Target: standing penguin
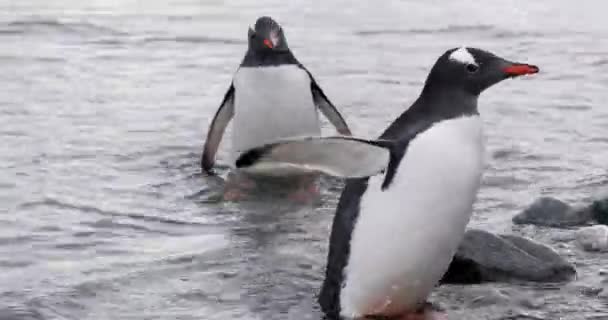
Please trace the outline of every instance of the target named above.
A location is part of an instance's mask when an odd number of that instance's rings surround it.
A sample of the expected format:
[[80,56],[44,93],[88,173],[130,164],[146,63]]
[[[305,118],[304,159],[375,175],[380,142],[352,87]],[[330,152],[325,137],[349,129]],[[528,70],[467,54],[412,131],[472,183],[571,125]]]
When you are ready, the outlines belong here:
[[233,118],[232,159],[235,160],[243,151],[284,138],[303,136],[319,136],[321,132],[317,109],[318,107],[335,127],[340,134],[351,135],[350,131],[342,116],[324,93],[309,71],[297,60],[289,48],[282,27],[270,17],[261,17],[256,21],[254,29],[249,29],[248,49],[219,108],[214,117],[209,128],[202,156],[201,165],[204,171],[211,173],[215,160],[216,152],[229,121]]
[[[392,123],[376,142],[345,137],[329,138],[313,138],[274,144],[255,149],[243,155],[237,165],[251,169],[269,163],[305,167],[337,176],[350,177],[341,196],[334,219],[330,239],[326,274],[318,300],[323,310],[331,319],[373,316],[406,319],[428,319],[427,297],[447,269],[463,236],[471,215],[484,166],[482,125],[478,109],[478,98],[482,91],[505,79],[539,72],[536,66],[511,62],[479,49],[463,47],[449,50],[439,58],[431,70],[421,94],[411,107]],[[315,154],[304,159],[290,154],[290,150],[307,150],[307,154]]]

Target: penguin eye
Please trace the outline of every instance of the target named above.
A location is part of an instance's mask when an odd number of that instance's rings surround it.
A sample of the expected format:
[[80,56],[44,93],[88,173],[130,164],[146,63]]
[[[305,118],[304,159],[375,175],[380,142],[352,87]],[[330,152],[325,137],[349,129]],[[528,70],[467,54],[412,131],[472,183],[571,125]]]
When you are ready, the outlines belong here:
[[478,65],[469,63],[470,64],[467,64],[465,68],[466,68],[467,72],[471,73],[475,73],[479,70],[479,66]]

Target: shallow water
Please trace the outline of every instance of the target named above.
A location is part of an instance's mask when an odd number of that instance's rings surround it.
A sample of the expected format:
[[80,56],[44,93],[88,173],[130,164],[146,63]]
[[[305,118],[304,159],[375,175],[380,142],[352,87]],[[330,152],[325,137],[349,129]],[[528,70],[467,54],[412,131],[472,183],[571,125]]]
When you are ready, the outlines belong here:
[[[246,29],[259,15],[270,14],[283,24],[295,55],[307,66],[359,136],[375,137],[414,100],[434,59],[449,48],[465,44],[487,49],[507,58],[538,64],[543,72],[533,78],[505,82],[483,94],[480,103],[488,141],[488,168],[471,225],[493,231],[524,235],[554,246],[577,265],[580,278],[565,286],[518,285],[448,286],[440,288],[432,299],[456,319],[606,319],[608,298],[598,297],[598,290],[608,286],[599,271],[608,261],[608,255],[582,253],[569,239],[573,231],[511,226],[510,218],[540,195],[551,195],[580,205],[607,188],[608,130],[608,24],[605,1],[460,1],[456,3],[441,1],[339,1],[325,2],[265,0],[257,1],[75,1],[0,0],[0,210],[0,319],[320,319],[314,298],[322,279],[330,223],[340,189],[338,181],[324,180],[320,203],[302,208],[279,201],[234,204],[215,201],[221,182],[201,176],[198,164],[205,131],[245,50]],[[225,160],[228,148],[223,144],[219,157]]]

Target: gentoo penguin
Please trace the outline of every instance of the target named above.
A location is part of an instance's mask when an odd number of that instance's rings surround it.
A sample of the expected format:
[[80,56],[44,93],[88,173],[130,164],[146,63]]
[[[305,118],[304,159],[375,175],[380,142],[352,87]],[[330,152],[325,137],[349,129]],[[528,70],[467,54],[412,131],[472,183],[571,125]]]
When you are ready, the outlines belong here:
[[[325,279],[318,299],[322,309],[331,319],[356,318],[369,316],[408,319],[421,319],[427,316],[426,299],[446,270],[463,236],[471,214],[484,166],[482,125],[478,109],[478,96],[487,88],[505,79],[539,72],[536,66],[508,61],[491,53],[479,49],[462,47],[449,50],[436,61],[417,100],[387,128],[376,142],[346,137],[301,139],[297,141],[285,141],[252,150],[241,157],[237,165],[252,169],[262,165],[302,166],[337,176],[350,177],[339,201],[331,232]],[[296,149],[305,154],[314,154],[303,159],[288,152]]]
[[321,132],[317,108],[322,112],[337,129],[340,134],[350,135],[350,131],[346,122],[307,69],[298,61],[288,46],[282,27],[270,17],[261,17],[256,21],[254,29],[249,28],[248,39],[248,49],[209,127],[201,162],[202,169],[208,173],[212,172],[217,150],[228,123],[233,118],[232,157],[234,161],[241,152],[283,138],[303,136],[319,136]]

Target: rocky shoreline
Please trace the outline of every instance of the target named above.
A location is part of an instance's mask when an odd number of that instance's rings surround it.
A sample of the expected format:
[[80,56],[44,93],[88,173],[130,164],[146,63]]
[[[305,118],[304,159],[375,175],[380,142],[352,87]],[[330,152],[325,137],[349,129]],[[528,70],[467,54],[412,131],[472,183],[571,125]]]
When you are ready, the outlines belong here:
[[[529,238],[514,235],[496,234],[476,229],[469,229],[466,234],[448,270],[441,281],[441,284],[479,284],[489,282],[539,282],[554,283],[567,282],[575,278],[577,273],[575,265],[560,255],[551,247]],[[511,220],[517,225],[527,224],[543,227],[572,230],[572,238],[580,250],[591,252],[608,252],[608,198],[599,199],[584,207],[574,207],[558,199],[542,196]]]

